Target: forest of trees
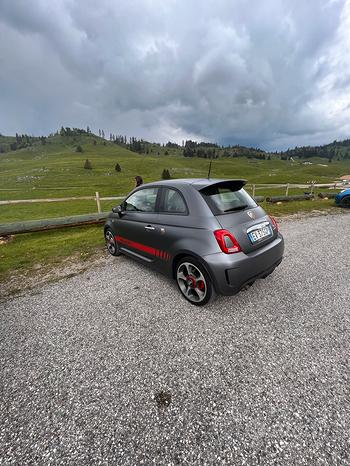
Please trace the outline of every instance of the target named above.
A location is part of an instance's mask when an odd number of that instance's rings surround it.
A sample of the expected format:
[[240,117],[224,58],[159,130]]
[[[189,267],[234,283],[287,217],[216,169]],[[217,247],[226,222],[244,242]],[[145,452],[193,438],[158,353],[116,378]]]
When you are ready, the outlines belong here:
[[184,157],[190,157],[213,158],[218,158],[219,154],[217,150],[220,147],[215,144],[205,143],[202,142],[198,143],[195,141],[190,140],[186,140],[183,152]]
[[46,143],[46,137],[40,137],[40,138],[28,135],[29,134],[20,134],[16,133],[15,140],[10,142],[6,144],[0,144],[0,153],[3,153],[9,151],[15,151],[21,149],[27,148],[32,146],[34,142],[41,141],[42,145]]
[[348,152],[342,155],[338,147],[350,147],[350,140],[349,139],[339,142],[335,141],[330,144],[322,146],[310,146],[296,147],[280,153],[281,159],[286,160],[297,157],[302,159],[306,159],[314,157],[318,157],[328,159],[328,162],[338,159],[340,155],[344,159],[350,159],[350,153]]
[[[78,128],[62,127],[64,126],[62,126],[59,132],[60,136],[67,137],[75,137],[83,135],[88,135],[92,134],[89,127],[88,125],[86,130]],[[56,135],[58,134],[57,132]]]

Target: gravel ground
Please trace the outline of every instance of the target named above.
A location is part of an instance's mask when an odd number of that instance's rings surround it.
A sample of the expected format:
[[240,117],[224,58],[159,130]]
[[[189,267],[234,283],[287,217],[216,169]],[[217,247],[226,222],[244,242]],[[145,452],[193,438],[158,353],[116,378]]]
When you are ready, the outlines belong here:
[[248,290],[234,297],[221,297],[205,309],[192,306],[182,299],[174,283],[125,257],[110,258],[107,264],[0,304],[0,354],[1,358],[0,441],[0,464],[33,465],[57,464],[64,465],[112,464],[139,465],[229,464],[234,465],[323,465],[350,464],[349,434],[350,430],[349,328],[350,312],[350,214],[284,222],[282,228],[286,241],[285,259],[273,275],[256,283]]

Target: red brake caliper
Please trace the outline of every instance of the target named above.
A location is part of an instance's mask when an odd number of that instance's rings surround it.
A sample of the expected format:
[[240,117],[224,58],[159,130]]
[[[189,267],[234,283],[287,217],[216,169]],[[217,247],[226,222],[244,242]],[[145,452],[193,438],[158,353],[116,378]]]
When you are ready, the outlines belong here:
[[197,285],[200,290],[203,291],[205,290],[205,285],[203,281],[201,280],[200,280]]

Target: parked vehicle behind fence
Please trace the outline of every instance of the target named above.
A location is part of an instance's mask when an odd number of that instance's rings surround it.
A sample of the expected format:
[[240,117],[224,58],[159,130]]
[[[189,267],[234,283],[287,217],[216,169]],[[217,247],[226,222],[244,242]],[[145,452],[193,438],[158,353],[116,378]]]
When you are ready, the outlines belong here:
[[350,208],[350,188],[346,189],[345,189],[336,195],[335,200],[336,204],[342,207],[349,208]]

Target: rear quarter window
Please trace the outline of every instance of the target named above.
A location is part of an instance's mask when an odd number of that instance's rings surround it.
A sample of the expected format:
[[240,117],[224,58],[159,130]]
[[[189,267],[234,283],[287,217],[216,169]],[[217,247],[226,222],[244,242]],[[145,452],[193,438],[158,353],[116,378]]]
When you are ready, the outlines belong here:
[[184,199],[180,192],[174,189],[168,188],[163,188],[164,190],[163,201],[161,207],[161,212],[165,213],[180,214],[187,214],[187,207]]

